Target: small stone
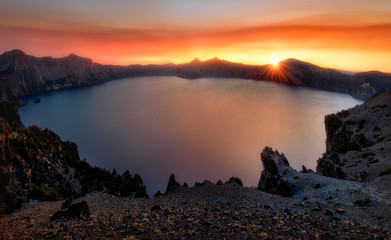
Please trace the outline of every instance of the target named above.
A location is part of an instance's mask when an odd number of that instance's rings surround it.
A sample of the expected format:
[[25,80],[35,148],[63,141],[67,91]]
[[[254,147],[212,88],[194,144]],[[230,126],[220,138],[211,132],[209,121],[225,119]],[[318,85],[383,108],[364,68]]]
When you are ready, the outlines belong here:
[[290,209],[286,208],[284,209],[284,213],[285,213],[290,216],[293,215]]
[[204,180],[202,184],[203,186],[210,185],[214,185],[211,181],[207,180]]
[[196,182],[194,186],[199,187],[203,186],[203,183],[197,182]]
[[152,205],[151,211],[157,211],[161,209],[160,205],[154,205],[153,207]]
[[71,198],[67,198],[64,203],[63,203],[61,208],[62,210],[67,209],[70,207],[73,201],[73,199]]
[[320,237],[320,240],[336,240],[337,238],[333,236],[328,233],[325,234]]
[[332,211],[328,210],[326,210],[325,213],[326,216],[334,216],[334,213]]
[[336,211],[336,213],[340,214],[344,214],[346,211],[345,210],[341,208],[337,208]]
[[159,191],[156,193],[155,193],[154,197],[157,197],[162,196],[161,192]]

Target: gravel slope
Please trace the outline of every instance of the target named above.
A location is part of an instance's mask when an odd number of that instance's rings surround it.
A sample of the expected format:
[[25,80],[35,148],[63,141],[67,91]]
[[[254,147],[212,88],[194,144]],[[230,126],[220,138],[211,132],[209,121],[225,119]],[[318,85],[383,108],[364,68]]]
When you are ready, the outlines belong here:
[[[386,224],[376,227],[357,222],[353,219],[365,220],[349,208],[345,213],[336,213],[336,207],[317,202],[312,199],[286,198],[260,191],[253,188],[246,188],[229,184],[219,186],[205,181],[203,185],[189,188],[181,187],[163,196],[148,199],[115,197],[104,193],[93,193],[73,202],[87,201],[91,214],[91,218],[80,220],[51,221],[50,217],[61,208],[63,201],[51,202],[39,202],[28,205],[8,216],[1,218],[0,239],[211,239],[363,239],[391,239],[391,234]],[[337,208],[343,208],[347,205],[342,204]],[[366,209],[368,205],[361,208]]]

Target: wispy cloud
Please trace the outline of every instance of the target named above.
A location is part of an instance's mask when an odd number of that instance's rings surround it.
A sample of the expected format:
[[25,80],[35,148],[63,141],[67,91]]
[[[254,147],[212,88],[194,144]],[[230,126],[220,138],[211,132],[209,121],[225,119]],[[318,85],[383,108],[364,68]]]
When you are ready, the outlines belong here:
[[[200,28],[196,29],[174,28],[125,28],[84,25],[68,25],[62,28],[48,28],[16,26],[9,24],[0,24],[0,30],[2,37],[0,41],[1,50],[9,50],[9,48],[26,48],[33,53],[39,55],[46,55],[63,56],[70,52],[91,57],[96,61],[104,63],[123,64],[129,64],[138,62],[145,63],[150,61],[160,62],[165,61],[183,62],[194,57],[210,57],[228,53],[232,56],[230,60],[237,60],[234,55],[265,52],[270,53],[274,51],[280,53],[298,51],[304,52],[319,51],[338,51],[362,53],[371,58],[371,54],[382,53],[391,53],[391,23],[375,24],[362,26],[315,24],[285,24],[263,25],[248,27],[227,27],[204,30]],[[250,57],[246,63],[256,63]]]

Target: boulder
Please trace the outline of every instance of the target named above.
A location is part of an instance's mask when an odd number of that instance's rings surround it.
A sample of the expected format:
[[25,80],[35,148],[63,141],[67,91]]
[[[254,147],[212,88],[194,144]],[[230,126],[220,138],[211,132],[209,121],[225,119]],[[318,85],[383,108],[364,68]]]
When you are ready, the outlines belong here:
[[52,216],[50,218],[51,221],[61,220],[76,219],[86,219],[90,217],[90,213],[88,205],[86,201],[82,201],[82,202],[74,204],[73,204],[65,211],[58,211]]
[[280,154],[277,150],[273,151],[271,147],[265,147],[261,154],[261,158],[264,170],[262,171],[260,179],[258,185],[258,189],[264,191],[288,197],[293,195],[293,188],[291,184],[287,181],[282,179],[282,167],[289,167],[289,163],[284,154]]
[[61,209],[64,210],[64,209],[68,209],[71,205],[73,201],[73,198],[67,198],[62,205]]
[[154,197],[158,197],[162,196],[161,192],[159,191],[155,193]]
[[228,184],[235,185],[243,187],[243,183],[242,183],[241,179],[240,179],[236,177],[232,177],[224,184]]
[[302,165],[302,171],[300,172],[307,173],[314,173],[314,171],[312,169],[308,169],[304,166],[306,165]]
[[318,160],[317,163],[316,172],[321,175],[331,177],[342,179],[346,178],[345,177],[345,174],[340,167],[336,166],[340,163],[339,156],[336,154],[328,154],[330,155],[326,155]]

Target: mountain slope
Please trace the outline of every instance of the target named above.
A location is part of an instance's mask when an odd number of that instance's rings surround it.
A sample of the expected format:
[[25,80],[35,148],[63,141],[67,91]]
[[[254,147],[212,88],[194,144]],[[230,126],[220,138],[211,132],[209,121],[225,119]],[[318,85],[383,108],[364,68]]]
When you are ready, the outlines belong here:
[[[365,103],[350,109],[342,111],[336,114],[330,114],[325,117],[325,123],[327,139],[326,140],[326,152],[322,158],[318,160],[317,172],[323,175],[348,179],[358,181],[362,181],[391,182],[391,176],[391,168],[391,88],[376,95]],[[391,191],[389,184],[384,184],[384,187]]]
[[146,190],[144,185],[140,176],[136,174],[133,176],[127,171],[121,176],[115,173],[111,173],[106,170],[96,167],[91,167],[87,162],[80,160],[76,144],[68,141],[66,142],[62,141],[59,136],[47,129],[42,129],[37,126],[33,126],[26,128],[22,125],[17,111],[17,107],[15,103],[2,102],[0,105],[0,118],[1,122],[0,137],[1,144],[0,153],[0,216],[17,208],[26,203],[32,199],[47,201],[63,199],[70,197],[77,197],[96,190],[104,190],[113,194],[123,196],[127,196],[132,194],[137,197],[146,197]]
[[19,50],[14,50],[0,54],[0,100],[6,100],[13,96],[20,97],[47,91],[57,90],[62,88],[77,87],[97,84],[111,80],[127,77],[132,77],[152,75],[175,75],[172,65],[148,65],[144,66],[138,65],[126,66],[116,66],[104,65],[93,63],[91,59],[83,58],[73,54],[63,58],[54,58],[48,57],[38,58],[30,56]]
[[150,76],[176,76],[189,79],[212,77],[235,78],[269,81],[293,85],[311,87],[350,94],[358,99],[367,100],[377,92],[391,87],[391,75],[379,72],[371,72],[361,73],[351,76],[332,69],[322,68],[312,64],[294,59],[288,59],[280,63],[278,67],[270,65],[249,65],[231,62],[216,58],[204,61],[196,59],[189,63],[181,64],[112,66],[93,63],[91,59],[79,57],[73,54],[63,58],[39,57],[30,56],[19,50],[13,50],[0,55],[0,100],[5,101],[15,97],[22,97],[28,95],[65,88],[92,85],[120,78]]

